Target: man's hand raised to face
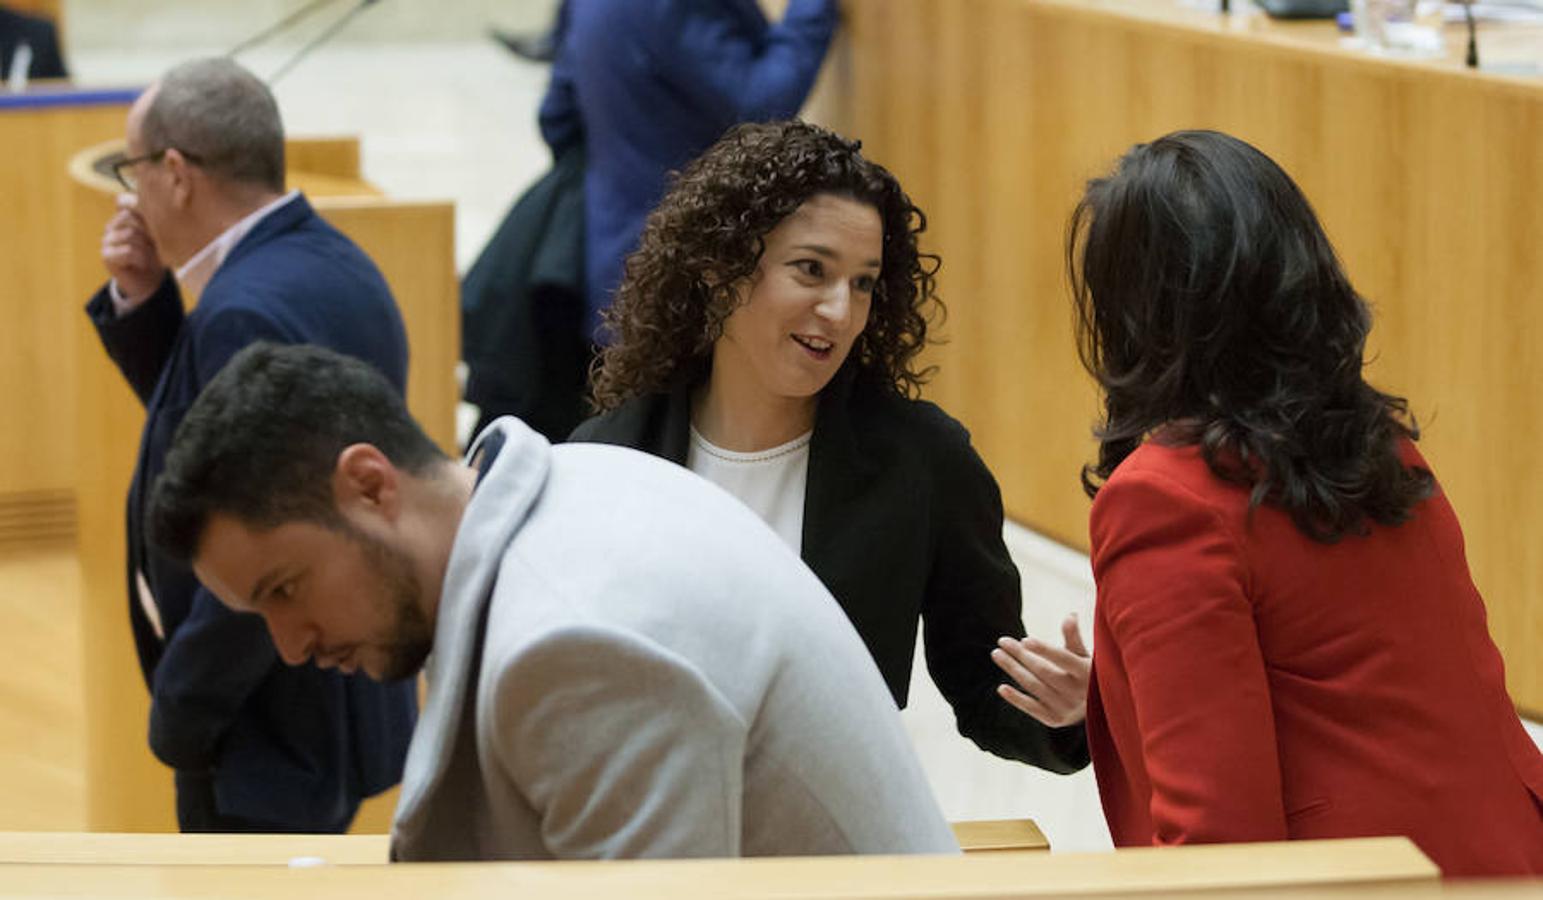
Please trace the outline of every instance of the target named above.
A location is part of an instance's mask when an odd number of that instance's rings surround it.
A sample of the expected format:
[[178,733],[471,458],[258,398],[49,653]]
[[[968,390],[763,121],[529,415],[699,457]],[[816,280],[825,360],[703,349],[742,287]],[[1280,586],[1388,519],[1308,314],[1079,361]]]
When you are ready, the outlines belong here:
[[105,227],[102,242],[102,260],[129,310],[134,308],[154,293],[165,277],[166,268],[160,259],[156,245],[143,218],[137,210],[137,197],[130,193],[119,194],[117,201],[117,212]]

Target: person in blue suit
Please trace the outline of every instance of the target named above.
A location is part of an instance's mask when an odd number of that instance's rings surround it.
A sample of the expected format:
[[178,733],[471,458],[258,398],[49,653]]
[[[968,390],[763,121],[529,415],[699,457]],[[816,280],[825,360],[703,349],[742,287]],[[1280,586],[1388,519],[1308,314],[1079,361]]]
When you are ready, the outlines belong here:
[[[403,321],[383,277],[360,249],[319,217],[298,191],[284,192],[284,138],[277,107],[265,84],[227,58],[189,62],[173,69],[139,98],[128,115],[126,154],[113,168],[127,190],[103,236],[102,257],[111,279],[90,301],[86,310],[108,353],[145,406],[146,419],[127,505],[129,609],[143,672],[151,692],[149,742],[156,756],[175,770],[178,820],[183,831],[341,832],[349,826],[362,799],[398,783],[416,715],[415,687],[410,681],[380,685],[349,673],[283,665],[259,617],[232,614],[200,584],[191,570],[156,552],[145,539],[144,506],[180,422],[202,389],[237,351],[256,341],[321,344],[378,367],[399,392],[405,389],[408,350]],[[199,295],[195,309],[184,311],[186,295]]]
[[586,334],[595,336],[600,317],[621,277],[623,260],[637,243],[646,216],[664,193],[667,175],[701,154],[734,123],[788,118],[799,110],[812,87],[838,22],[837,0],[791,0],[781,21],[769,23],[757,0],[566,0],[559,15],[557,51],[550,84],[540,112],[543,137],[555,152],[582,140],[588,153],[585,180]]

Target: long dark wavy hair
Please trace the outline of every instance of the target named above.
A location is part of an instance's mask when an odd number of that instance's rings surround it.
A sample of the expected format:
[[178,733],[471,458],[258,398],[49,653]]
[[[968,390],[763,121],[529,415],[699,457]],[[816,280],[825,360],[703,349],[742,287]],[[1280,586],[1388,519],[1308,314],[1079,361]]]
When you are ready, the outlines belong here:
[[1430,472],[1402,464],[1398,443],[1419,435],[1405,399],[1381,393],[1363,380],[1363,352],[1371,321],[1370,309],[1350,284],[1311,206],[1287,174],[1259,150],[1225,133],[1185,130],[1130,149],[1110,175],[1091,181],[1071,220],[1066,251],[1076,304],[1080,360],[1102,387],[1106,402],[1097,463],[1083,467],[1082,484],[1090,496],[1143,441],[1161,430],[1163,439],[1198,445],[1210,470],[1221,479],[1251,487],[1251,505],[1269,504],[1285,510],[1304,534],[1325,544],[1368,530],[1369,522],[1400,524],[1434,487]]
[[915,358],[927,342],[928,322],[943,309],[935,294],[936,257],[918,252],[918,236],[925,228],[925,218],[886,169],[862,157],[859,143],[797,120],[736,126],[675,178],[671,188],[647,220],[638,249],[626,260],[624,278],[604,319],[611,341],[598,358],[592,372],[592,405],[604,412],[634,397],[665,389],[682,371],[705,368],[726,320],[740,301],[742,285],[754,277],[765,246],[765,236],[812,196],[829,193],[869,205],[878,210],[883,226],[882,264],[866,327],[856,341],[848,361],[904,395],[913,397],[932,372],[917,367]]

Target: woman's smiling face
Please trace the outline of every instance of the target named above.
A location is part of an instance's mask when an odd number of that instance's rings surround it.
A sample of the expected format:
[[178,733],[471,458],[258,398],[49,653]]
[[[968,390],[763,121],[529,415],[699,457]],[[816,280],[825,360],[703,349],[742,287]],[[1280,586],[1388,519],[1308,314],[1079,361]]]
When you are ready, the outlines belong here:
[[736,381],[753,383],[768,400],[814,397],[826,386],[844,362],[867,322],[882,263],[883,227],[879,212],[868,204],[831,194],[816,194],[765,235],[765,248],[755,274],[742,289],[745,300],[731,313],[714,348],[714,373],[734,375]]

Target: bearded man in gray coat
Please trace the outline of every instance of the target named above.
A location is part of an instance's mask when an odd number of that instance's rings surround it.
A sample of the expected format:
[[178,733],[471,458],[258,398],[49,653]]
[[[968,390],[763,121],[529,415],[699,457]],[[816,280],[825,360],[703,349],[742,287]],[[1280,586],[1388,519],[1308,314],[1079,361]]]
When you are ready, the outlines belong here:
[[819,581],[750,510],[684,469],[632,450],[599,445],[552,446],[512,417],[496,421],[481,435],[464,466],[444,457],[417,427],[388,383],[369,366],[319,347],[257,345],[240,353],[207,388],[180,427],[149,507],[153,540],[191,565],[224,604],[262,615],[285,662],[361,669],[377,680],[410,677],[426,665],[430,690],[410,749],[393,836],[393,858],[408,860],[677,857],[957,852],[881,678],[848,620]]

